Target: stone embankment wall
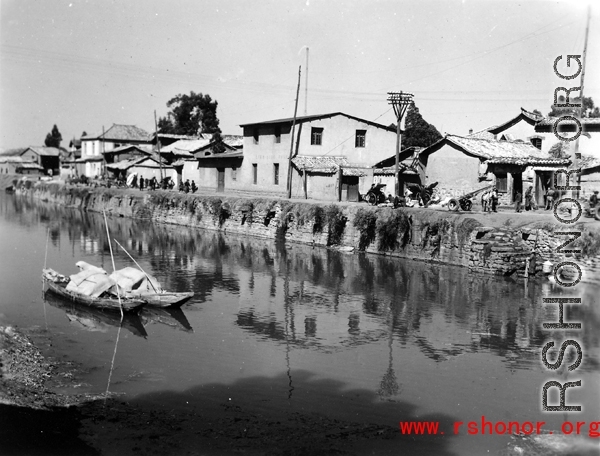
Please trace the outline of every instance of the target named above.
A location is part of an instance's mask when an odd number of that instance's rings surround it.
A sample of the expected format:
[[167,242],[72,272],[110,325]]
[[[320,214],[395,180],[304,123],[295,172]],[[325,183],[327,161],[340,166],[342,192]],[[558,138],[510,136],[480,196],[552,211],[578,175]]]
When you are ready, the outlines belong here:
[[[90,211],[105,212],[109,215],[147,219],[162,223],[168,223],[273,239],[280,237],[286,241],[333,248],[346,251],[358,251],[467,267],[474,271],[493,274],[523,276],[529,259],[529,274],[541,273],[544,260],[548,259],[554,263],[562,260],[554,252],[566,239],[553,233],[563,227],[549,223],[518,228],[507,226],[486,226],[468,215],[424,209],[397,209],[360,205],[332,204],[287,200],[184,194],[166,191],[144,192],[129,190],[67,186],[51,183],[42,183],[25,192],[35,198]],[[599,243],[598,233],[585,233],[594,242]]]

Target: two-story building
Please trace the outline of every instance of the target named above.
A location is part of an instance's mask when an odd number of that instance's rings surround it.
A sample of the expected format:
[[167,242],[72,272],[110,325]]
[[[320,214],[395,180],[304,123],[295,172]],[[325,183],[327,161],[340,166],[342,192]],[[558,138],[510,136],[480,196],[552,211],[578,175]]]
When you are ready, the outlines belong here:
[[152,139],[150,134],[144,130],[134,125],[123,125],[113,124],[109,129],[99,134],[93,135],[86,135],[81,138],[81,158],[77,160],[78,170],[79,174],[83,174],[89,177],[98,177],[103,173],[105,164],[104,153],[125,145],[135,145],[150,144]]
[[294,119],[290,118],[243,124],[244,145],[241,168],[225,170],[224,186],[235,189],[260,192],[284,196],[287,192],[289,162],[293,163],[290,174],[292,198],[307,198],[327,200],[358,200],[359,177],[378,162],[388,157],[395,151],[396,133],[394,128],[339,112],[325,114],[304,116],[295,118],[295,131],[293,141],[291,135]]

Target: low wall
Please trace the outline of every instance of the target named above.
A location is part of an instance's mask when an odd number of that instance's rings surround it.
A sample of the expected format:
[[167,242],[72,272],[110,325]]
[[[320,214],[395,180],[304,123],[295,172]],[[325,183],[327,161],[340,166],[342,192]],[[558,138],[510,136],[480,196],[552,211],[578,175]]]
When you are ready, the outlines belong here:
[[[554,263],[564,259],[554,253],[557,247],[565,241],[564,236],[555,235],[554,231],[565,227],[548,223],[517,228],[508,226],[485,226],[467,214],[453,213],[425,209],[374,207],[364,205],[332,204],[278,199],[244,198],[232,196],[194,195],[164,191],[142,192],[138,190],[97,188],[61,185],[56,183],[42,183],[24,192],[35,198],[85,210],[168,223],[272,239],[280,237],[286,241],[333,248],[348,251],[357,251],[466,267],[481,273],[523,276],[529,259],[529,274],[541,273],[543,261],[548,259]],[[592,240],[600,245],[597,233],[588,234]],[[596,257],[594,252],[594,256],[586,259],[587,263],[595,265]]]

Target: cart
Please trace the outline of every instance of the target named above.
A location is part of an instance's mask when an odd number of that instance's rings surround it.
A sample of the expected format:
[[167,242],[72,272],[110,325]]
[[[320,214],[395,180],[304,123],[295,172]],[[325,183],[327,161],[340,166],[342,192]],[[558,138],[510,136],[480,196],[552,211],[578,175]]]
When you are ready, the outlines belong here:
[[472,198],[479,194],[487,191],[493,188],[495,185],[490,185],[474,191],[463,195],[457,198],[453,198],[448,201],[448,209],[451,211],[458,211],[459,209],[463,211],[470,211],[472,207]]
[[384,192],[383,194],[382,188],[386,186],[386,184],[376,184],[370,188],[364,196],[363,199],[368,203],[374,206],[380,203],[385,202],[386,198]]

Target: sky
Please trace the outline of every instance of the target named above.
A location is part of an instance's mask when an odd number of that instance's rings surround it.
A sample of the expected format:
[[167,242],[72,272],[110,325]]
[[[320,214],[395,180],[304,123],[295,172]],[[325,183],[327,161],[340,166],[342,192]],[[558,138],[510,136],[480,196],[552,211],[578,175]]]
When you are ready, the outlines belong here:
[[[155,110],[158,118],[168,114],[167,102],[175,96],[192,92],[208,94],[219,103],[217,113],[223,134],[242,134],[241,124],[294,116],[299,67],[301,72],[298,115],[341,112],[386,125],[397,120],[387,100],[388,92],[411,92],[422,116],[441,132],[462,135],[498,124],[518,115],[521,107],[549,112],[555,88],[576,86],[580,82],[562,80],[555,75],[552,66],[557,55],[583,54],[588,1],[398,0],[65,0],[0,0],[0,150],[41,144],[56,123],[66,146],[84,132],[95,135],[113,124],[135,125],[153,133]],[[600,104],[600,7],[592,4],[584,92]]]

